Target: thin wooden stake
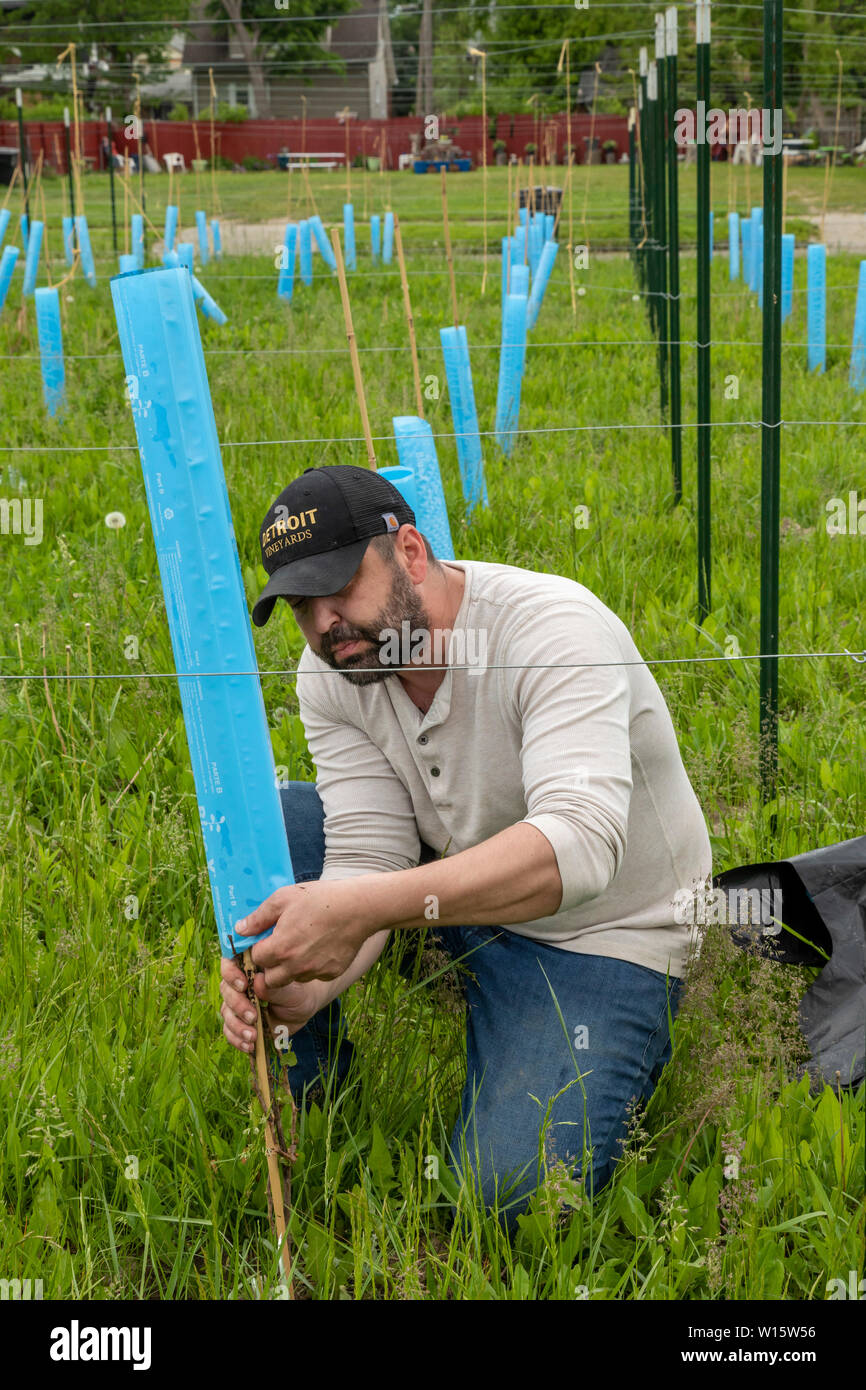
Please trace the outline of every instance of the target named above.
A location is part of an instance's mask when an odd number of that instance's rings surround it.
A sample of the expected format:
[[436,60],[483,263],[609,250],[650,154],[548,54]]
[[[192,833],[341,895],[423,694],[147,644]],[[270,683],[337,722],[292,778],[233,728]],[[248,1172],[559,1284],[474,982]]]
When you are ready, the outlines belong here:
[[312,191],[307,163],[305,160],[302,166],[302,173],[305,183],[308,200],[314,214],[318,216],[318,211]]
[[417,412],[420,417],[424,419],[424,412],[415,331],[401,233],[398,216],[394,214],[394,236],[398,259],[403,297],[408,329],[412,362]]
[[[746,125],[747,147],[746,170],[746,204],[747,216],[751,216],[751,174],[752,152],[751,127],[748,119]],[[746,90],[745,95],[746,108],[747,112],[751,110],[751,105],[750,94]]]
[[250,948],[243,953],[243,960],[248,982],[248,998],[255,1008],[256,1020],[255,1066],[260,1100],[264,1115],[267,1167],[274,1223],[280,1245],[281,1259],[288,1286],[289,1299],[293,1298],[292,1272],[289,1242],[287,1234],[284,1190],[279,1161],[279,1152],[271,1116],[274,1104],[270,1086],[260,1001],[253,987],[254,967]]
[[449,274],[452,308],[455,328],[459,325],[459,317],[450,233],[447,198],[447,170],[443,166],[441,173],[444,236],[447,262]]
[[356,393],[368,455],[368,466],[375,471],[377,467],[364,391],[359,354],[353,325],[342,250],[338,227],[331,229],[331,237],[337,265],[337,271],[346,329],[353,369]]
[[212,67],[208,67],[211,102],[210,101],[210,152],[212,199],[212,217],[220,213],[217,191],[216,176],[215,137],[214,125],[217,99]]
[[485,293],[488,269],[487,197],[487,140],[486,75],[486,52],[475,48],[470,48],[469,53],[473,56],[481,57],[482,63],[482,158],[483,180],[482,188],[483,196],[483,270],[481,291],[482,297]]
[[832,177],[835,171],[836,155],[840,118],[843,71],[843,61],[838,48],[836,54],[839,69],[838,74],[837,100],[834,133],[834,143],[831,156],[826,165],[824,193],[821,218],[821,242],[825,243],[825,222]]
[[596,104],[600,78],[602,71],[600,64],[595,62],[596,81],[594,85],[590,127],[589,154],[584,194],[584,201],[582,218],[583,228],[583,245],[589,247],[589,242],[586,227],[587,208],[588,202],[590,179],[590,174],[594,152],[594,135],[596,112]]
[[198,121],[193,121],[193,132],[196,155],[195,164],[195,188],[196,204],[197,208],[201,208],[200,173],[201,156],[197,125]]

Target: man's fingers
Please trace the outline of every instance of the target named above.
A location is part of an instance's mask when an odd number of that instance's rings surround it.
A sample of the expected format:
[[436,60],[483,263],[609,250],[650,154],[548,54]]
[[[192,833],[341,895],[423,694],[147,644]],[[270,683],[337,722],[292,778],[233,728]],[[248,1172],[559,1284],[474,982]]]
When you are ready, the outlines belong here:
[[234,993],[240,994],[246,991],[247,983],[245,973],[231,960],[225,957],[221,957],[221,981],[230,987]]
[[219,987],[224,1000],[222,1011],[224,1016],[228,1010],[239,1023],[255,1026],[256,1015],[254,1006],[245,995],[238,992],[223,981]]
[[246,1052],[252,1052],[255,1047],[255,1028],[244,1023],[223,1004],[220,1009],[224,1020],[224,1035],[229,1043],[237,1048]]
[[244,918],[235,923],[234,930],[237,935],[257,935],[274,925],[284,909],[295,885],[286,885],[275,890],[255,909]]

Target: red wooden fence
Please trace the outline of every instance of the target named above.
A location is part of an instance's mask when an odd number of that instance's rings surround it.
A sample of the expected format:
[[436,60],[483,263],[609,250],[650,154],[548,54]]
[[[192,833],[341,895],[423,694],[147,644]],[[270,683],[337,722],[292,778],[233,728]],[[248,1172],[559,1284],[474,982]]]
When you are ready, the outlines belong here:
[[[239,163],[246,154],[262,160],[274,159],[282,148],[309,153],[345,150],[345,128],[334,119],[317,121],[248,121],[241,123],[218,122],[214,125],[216,153]],[[396,168],[399,154],[411,152],[410,135],[418,133],[423,147],[424,118],[405,117],[379,121],[351,121],[349,134],[351,155],[380,155],[384,131],[386,167]],[[525,146],[532,141],[543,151],[546,130],[555,131],[555,161],[564,162],[566,139],[566,115],[536,121],[529,113],[497,116],[497,138],[505,141],[507,154],[525,158]],[[161,160],[165,153],[180,152],[189,166],[196,153],[196,131],[201,158],[210,158],[210,122],[145,121],[143,131],[153,153]],[[42,150],[45,162],[65,173],[63,122],[25,122],[25,135],[30,161],[35,161]],[[448,135],[480,165],[482,154],[482,121],[480,116],[454,118],[440,117],[440,132]],[[106,167],[101,145],[107,130],[105,121],[85,121],[81,127],[82,152],[95,170]],[[598,146],[610,139],[617,141],[617,158],[628,149],[627,123],[625,116],[596,116],[593,133]],[[592,121],[589,114],[579,113],[571,117],[571,136],[577,163],[585,162]],[[18,148],[17,124],[13,121],[0,121],[0,146]],[[123,122],[117,121],[113,127],[115,146],[121,152],[125,144]],[[493,141],[487,137],[487,161],[491,166],[495,161]],[[134,155],[138,144],[133,139],[126,148]]]

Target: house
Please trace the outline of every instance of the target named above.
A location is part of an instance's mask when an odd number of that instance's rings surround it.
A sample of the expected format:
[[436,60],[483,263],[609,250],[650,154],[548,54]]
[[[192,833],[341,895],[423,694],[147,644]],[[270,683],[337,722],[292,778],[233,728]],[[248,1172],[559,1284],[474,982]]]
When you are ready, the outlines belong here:
[[186,44],[183,61],[192,71],[193,117],[211,104],[209,68],[212,72],[218,101],[246,107],[250,118],[307,119],[330,119],[347,106],[357,119],[386,119],[391,113],[391,91],[397,80],[386,0],[361,0],[357,9],[326,29],[320,45],[344,63],[343,71],[320,65],[302,66],[292,59],[276,59],[264,73],[258,88],[253,82],[237,38],[226,31],[218,35],[205,26],[196,25]]

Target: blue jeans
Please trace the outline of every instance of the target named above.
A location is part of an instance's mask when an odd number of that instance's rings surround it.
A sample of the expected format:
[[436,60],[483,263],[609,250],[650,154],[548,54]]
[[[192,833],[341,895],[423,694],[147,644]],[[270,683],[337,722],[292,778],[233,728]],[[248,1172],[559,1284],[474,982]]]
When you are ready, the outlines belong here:
[[[496,1201],[509,1228],[539,1182],[539,1134],[550,1107],[545,1149],[549,1163],[560,1161],[594,1193],[609,1181],[627,1132],[629,1102],[648,1100],[672,1051],[668,1015],[676,1016],[682,981],[639,965],[605,956],[573,953],[494,926],[432,928],[428,937],[454,960],[470,953],[461,977],[466,1005],[467,1074],[458,1118],[451,1138],[451,1169],[459,1181],[466,1160],[472,1167],[471,1177],[488,1207]],[[323,1084],[326,1101],[350,1070],[354,1049],[345,1035],[339,1000],[335,1000],[294,1035],[292,1045],[297,1061],[287,1072],[293,1095],[300,1100],[305,1087]],[[321,876],[325,850],[322,806],[314,784],[295,782],[281,785],[280,792],[296,881],[311,881]],[[426,846],[422,861],[433,853]]]

